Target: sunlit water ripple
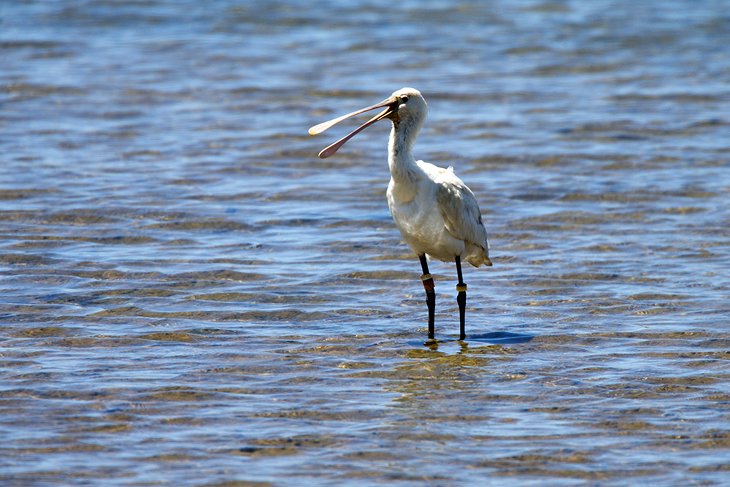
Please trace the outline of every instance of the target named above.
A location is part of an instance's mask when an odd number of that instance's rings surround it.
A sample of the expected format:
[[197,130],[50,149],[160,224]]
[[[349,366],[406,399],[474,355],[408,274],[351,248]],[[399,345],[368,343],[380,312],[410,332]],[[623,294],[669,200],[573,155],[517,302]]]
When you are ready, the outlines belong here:
[[[0,7],[0,145],[3,155],[0,176],[0,433],[0,483],[11,485],[361,485],[431,485],[726,484],[730,470],[730,399],[728,145],[730,102],[730,20],[727,1],[581,2],[324,2],[305,8],[283,2],[155,2],[7,2]],[[347,129],[310,139],[307,127],[381,99],[403,85],[423,91],[432,111],[416,147],[419,158],[454,168],[477,195],[491,236],[495,267],[465,270],[469,289],[467,331],[473,335],[507,331],[535,337],[524,343],[459,342],[453,266],[435,263],[438,346],[424,347],[426,313],[417,263],[392,224],[385,200],[387,123],[371,128],[330,160],[317,160],[315,154]]]

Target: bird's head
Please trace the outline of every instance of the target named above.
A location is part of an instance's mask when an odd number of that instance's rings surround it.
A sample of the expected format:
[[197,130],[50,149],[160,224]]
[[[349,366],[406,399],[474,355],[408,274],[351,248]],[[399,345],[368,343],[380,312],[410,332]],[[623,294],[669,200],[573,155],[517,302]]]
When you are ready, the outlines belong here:
[[413,88],[401,88],[380,103],[367,107],[314,126],[309,129],[309,135],[316,135],[325,131],[337,123],[356,115],[383,107],[384,110],[350,133],[336,142],[322,150],[319,154],[319,158],[325,158],[332,155],[351,138],[369,126],[376,122],[387,118],[391,120],[396,127],[403,124],[420,127],[427,113],[427,104],[419,91]]
[[403,122],[420,124],[425,118],[428,110],[426,102],[424,98],[418,90],[406,87],[396,91],[390,96],[397,101],[397,108],[388,117],[397,124]]

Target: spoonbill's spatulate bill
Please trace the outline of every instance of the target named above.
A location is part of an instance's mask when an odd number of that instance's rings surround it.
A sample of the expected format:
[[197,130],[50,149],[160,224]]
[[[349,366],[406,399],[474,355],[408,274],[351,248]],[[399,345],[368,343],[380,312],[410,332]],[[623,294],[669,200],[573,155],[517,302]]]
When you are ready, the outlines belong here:
[[388,160],[391,176],[387,192],[388,203],[393,218],[404,239],[419,257],[423,273],[421,277],[427,298],[429,339],[434,339],[435,290],[433,279],[429,272],[427,256],[444,261],[455,261],[458,279],[457,297],[460,313],[460,339],[465,340],[465,313],[467,285],[463,281],[461,264],[462,259],[477,267],[484,265],[491,266],[487,234],[474,193],[455,174],[451,167],[445,169],[414,158],[412,151],[415,140],[427,114],[427,104],[419,91],[412,88],[402,88],[378,104],[365,108],[317,125],[309,129],[309,135],[318,135],[343,120],[371,110],[383,109],[380,113],[344,137],[319,152],[319,158],[326,158],[334,154],[351,138],[372,124],[387,118],[393,123],[388,146]]

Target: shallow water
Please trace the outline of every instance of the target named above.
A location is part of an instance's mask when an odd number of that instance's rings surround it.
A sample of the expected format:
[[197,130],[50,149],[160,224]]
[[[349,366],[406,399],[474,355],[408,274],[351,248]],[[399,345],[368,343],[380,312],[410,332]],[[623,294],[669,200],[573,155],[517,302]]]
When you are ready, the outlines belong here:
[[[382,481],[390,485],[432,485],[726,484],[730,471],[730,397],[728,147],[730,128],[730,20],[727,1],[495,2],[323,2],[307,8],[276,2],[5,2],[0,9],[0,104],[0,318],[0,458],[0,480],[7,485],[355,485]],[[424,346],[426,313],[417,264],[392,224],[385,201],[387,123],[371,128],[326,162],[315,155],[348,128],[310,139],[305,130],[316,123],[379,100],[408,84],[422,90],[432,111],[417,145],[417,157],[452,166],[477,195],[492,239],[493,269],[464,269],[469,288],[467,331],[473,336],[509,332],[535,337],[523,343],[496,344],[472,338],[459,344],[453,266],[435,262],[438,345]]]

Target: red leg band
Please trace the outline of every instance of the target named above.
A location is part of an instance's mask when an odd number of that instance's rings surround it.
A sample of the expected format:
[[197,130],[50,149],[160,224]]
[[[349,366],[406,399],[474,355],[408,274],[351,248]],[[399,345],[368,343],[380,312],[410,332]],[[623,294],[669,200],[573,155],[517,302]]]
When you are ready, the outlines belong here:
[[425,274],[421,276],[421,279],[423,283],[424,288],[427,292],[432,291],[434,291],[435,285],[434,281],[431,275],[429,274]]

